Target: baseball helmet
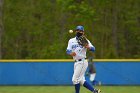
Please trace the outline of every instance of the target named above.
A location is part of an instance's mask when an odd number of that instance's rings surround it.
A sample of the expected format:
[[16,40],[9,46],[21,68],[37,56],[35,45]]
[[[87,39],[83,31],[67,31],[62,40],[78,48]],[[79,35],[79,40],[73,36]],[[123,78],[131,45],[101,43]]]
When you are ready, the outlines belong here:
[[76,30],[84,31],[84,27],[80,25],[76,27]]

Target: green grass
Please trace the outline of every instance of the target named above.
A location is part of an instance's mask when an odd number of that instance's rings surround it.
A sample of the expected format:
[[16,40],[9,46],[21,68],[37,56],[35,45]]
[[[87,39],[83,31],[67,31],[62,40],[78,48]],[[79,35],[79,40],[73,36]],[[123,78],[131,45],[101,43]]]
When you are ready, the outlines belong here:
[[[0,93],[75,93],[74,90],[74,86],[0,86]],[[96,88],[100,88],[102,91],[102,93],[140,93],[140,86],[99,86]],[[92,93],[86,89],[87,88],[81,87],[81,92],[79,93]]]

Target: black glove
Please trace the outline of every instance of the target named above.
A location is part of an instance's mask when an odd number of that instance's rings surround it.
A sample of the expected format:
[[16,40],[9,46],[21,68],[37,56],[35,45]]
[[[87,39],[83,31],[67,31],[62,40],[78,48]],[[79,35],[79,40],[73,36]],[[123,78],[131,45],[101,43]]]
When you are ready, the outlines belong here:
[[83,35],[79,37],[78,40],[78,44],[82,46],[84,46],[88,45],[88,43],[87,38]]

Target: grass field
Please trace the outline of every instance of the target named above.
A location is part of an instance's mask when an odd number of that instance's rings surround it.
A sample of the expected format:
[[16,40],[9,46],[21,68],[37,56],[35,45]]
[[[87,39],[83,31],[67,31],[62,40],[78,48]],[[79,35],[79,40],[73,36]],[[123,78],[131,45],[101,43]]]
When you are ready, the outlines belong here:
[[[0,86],[0,93],[75,93],[74,91],[74,87],[72,86]],[[102,91],[102,93],[140,93],[140,86],[97,86],[98,89],[99,87]],[[79,93],[92,93],[83,87],[81,87],[81,92]]]

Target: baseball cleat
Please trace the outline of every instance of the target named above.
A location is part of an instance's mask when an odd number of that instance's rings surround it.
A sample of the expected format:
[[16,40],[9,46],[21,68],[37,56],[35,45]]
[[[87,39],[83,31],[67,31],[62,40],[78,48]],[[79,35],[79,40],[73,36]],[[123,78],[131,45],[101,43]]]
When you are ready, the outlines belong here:
[[93,93],[100,93],[102,91],[99,89],[95,89]]

